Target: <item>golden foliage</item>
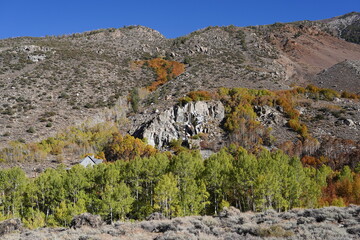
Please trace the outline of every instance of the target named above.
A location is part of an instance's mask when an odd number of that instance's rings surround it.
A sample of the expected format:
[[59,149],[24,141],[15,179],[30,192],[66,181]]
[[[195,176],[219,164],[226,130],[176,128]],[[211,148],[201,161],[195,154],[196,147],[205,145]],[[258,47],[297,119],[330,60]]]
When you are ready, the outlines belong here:
[[195,101],[205,101],[210,100],[216,98],[216,94],[206,91],[191,91],[193,92],[189,92],[186,96],[179,99],[180,104],[183,105],[190,102]]
[[153,147],[143,142],[142,140],[129,135],[123,136],[117,132],[112,135],[112,139],[109,144],[105,147],[104,151],[107,161],[126,160],[131,160],[137,157],[147,157],[155,155],[158,151]]

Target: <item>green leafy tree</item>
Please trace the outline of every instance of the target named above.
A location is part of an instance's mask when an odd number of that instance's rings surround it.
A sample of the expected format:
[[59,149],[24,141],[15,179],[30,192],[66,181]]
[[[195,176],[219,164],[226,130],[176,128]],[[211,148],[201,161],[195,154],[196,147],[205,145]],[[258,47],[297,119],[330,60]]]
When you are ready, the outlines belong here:
[[111,224],[114,219],[119,219],[124,220],[126,216],[131,210],[131,206],[134,200],[134,199],[131,195],[131,191],[129,187],[125,183],[121,182],[120,184],[112,185],[107,185],[103,194],[102,195],[103,215],[107,215],[110,219]]
[[141,164],[137,163],[133,161],[129,162],[129,166],[137,167],[139,169],[135,171],[128,171],[132,173],[133,183],[141,185],[140,189],[139,186],[134,189],[139,189],[140,191],[136,191],[136,195],[137,199],[134,203],[134,209],[133,213],[137,218],[142,219],[144,218],[154,211],[154,189],[160,178],[160,177],[166,173],[169,167],[169,157],[165,154],[160,153],[148,158],[134,159],[137,161],[141,161]]
[[64,185],[65,191],[67,195],[66,198],[75,205],[85,194],[85,189],[89,186],[89,182],[86,176],[86,170],[82,165],[78,164],[70,169],[64,176]]
[[162,176],[159,181],[155,187],[155,191],[154,200],[155,202],[154,209],[159,211],[165,215],[167,217],[171,217],[176,216],[179,202],[178,197],[179,190],[177,186],[177,181],[173,174],[169,173]]
[[0,190],[2,195],[0,205],[3,211],[3,215],[19,217],[24,214],[23,198],[23,194],[26,187],[26,182],[27,180],[24,171],[18,167],[13,168],[0,171]]
[[205,168],[204,175],[205,173],[204,179],[206,182],[208,191],[211,195],[212,199],[212,206],[216,215],[219,210],[219,205],[222,200],[227,200],[227,193],[230,188],[231,182],[230,177],[231,179],[231,173],[233,166],[232,164],[233,158],[229,153],[228,154],[224,148],[217,153],[212,155],[204,161]]
[[204,207],[207,203],[208,194],[204,185],[200,178],[205,168],[202,158],[198,151],[190,152],[185,151],[180,153],[172,159],[171,164],[171,169],[175,176],[177,180],[177,185],[179,189],[179,195],[180,215],[184,216],[198,214],[204,210]]
[[48,169],[38,177],[36,178],[34,182],[36,185],[36,191],[38,203],[39,210],[45,213],[46,217],[46,221],[48,221],[48,218],[60,204],[61,202],[65,200],[66,196],[64,186],[64,177],[66,172],[62,167],[57,169]]
[[72,213],[66,202],[67,201],[62,201],[59,206],[55,208],[54,213],[54,217],[60,224],[64,226],[68,226],[72,218],[73,218]]

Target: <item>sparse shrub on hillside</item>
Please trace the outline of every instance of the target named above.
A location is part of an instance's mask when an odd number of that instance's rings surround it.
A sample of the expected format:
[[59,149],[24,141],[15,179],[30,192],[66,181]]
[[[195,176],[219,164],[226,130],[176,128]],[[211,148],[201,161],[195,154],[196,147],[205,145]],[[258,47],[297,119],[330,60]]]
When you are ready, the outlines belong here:
[[191,57],[187,56],[186,56],[183,61],[184,65],[185,64],[191,65],[192,60]]
[[308,130],[306,125],[305,124],[301,124],[298,119],[290,119],[288,123],[289,127],[290,127],[295,131],[299,133],[303,138],[307,138],[308,136]]
[[26,132],[31,133],[35,133],[36,131],[34,127],[29,127],[26,131]]
[[185,44],[185,42],[190,38],[186,36],[182,36],[184,37],[179,37],[173,40],[173,46],[179,47],[180,46],[183,44]]
[[88,108],[94,108],[94,104],[90,102],[89,102],[85,104],[84,103],[84,108],[90,109]]
[[278,29],[283,27],[286,25],[284,23],[276,22],[274,24],[270,25],[272,28]]
[[47,118],[52,117],[56,115],[57,115],[57,113],[52,111],[53,112],[46,112],[42,114],[42,117]]
[[352,93],[345,91],[344,90],[341,94],[342,99],[343,98],[354,99],[359,99],[359,95],[355,94],[356,93]]
[[318,87],[314,85],[308,85],[306,88],[306,92],[309,96],[310,97],[316,99],[321,99],[325,100],[330,101],[334,100],[334,98],[338,98],[342,95],[336,91],[331,89],[321,88]]
[[130,93],[129,96],[129,101],[131,105],[131,107],[134,113],[137,113],[139,109],[140,100],[139,93],[139,92],[137,88],[133,88]]
[[179,103],[182,105],[184,105],[192,101],[205,101],[210,100],[216,98],[216,94],[208,92],[209,91],[192,91],[194,92],[190,92],[184,97],[179,99]]
[[267,237],[283,238],[287,238],[293,236],[294,234],[292,231],[286,230],[282,227],[278,225],[273,225],[267,228],[262,227],[257,229],[256,233],[258,236],[266,238]]
[[15,113],[15,112],[12,108],[8,107],[6,109],[1,112],[1,114],[8,115],[14,115]]

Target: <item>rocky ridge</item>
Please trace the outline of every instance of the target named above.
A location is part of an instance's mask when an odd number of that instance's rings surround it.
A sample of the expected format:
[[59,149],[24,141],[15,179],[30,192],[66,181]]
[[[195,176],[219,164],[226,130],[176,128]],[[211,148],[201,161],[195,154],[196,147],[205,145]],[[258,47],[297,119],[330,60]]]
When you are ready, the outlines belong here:
[[360,27],[360,13],[358,12],[353,12],[340,16],[331,18],[318,21],[318,22],[323,23],[324,23],[324,28],[329,32],[334,35],[342,38],[348,41],[356,43],[360,43],[359,33]]
[[[75,228],[43,228],[32,230],[19,227],[13,228],[10,231],[2,232],[2,239],[6,240],[23,239],[112,239],[154,239],[158,240],[165,239],[249,239],[309,239],[340,240],[360,239],[360,220],[359,216],[360,210],[359,206],[352,205],[346,208],[334,207],[330,207],[318,209],[295,209],[285,212],[278,213],[272,210],[260,213],[248,212],[243,213],[232,207],[226,208],[216,216],[200,216],[180,217],[172,219],[166,219],[157,215],[150,220],[132,223],[128,222],[117,222],[112,225],[103,225],[101,224],[89,225],[87,220],[82,227],[79,223]],[[0,229],[6,226],[7,222],[0,222]],[[96,215],[92,217],[96,219]]]

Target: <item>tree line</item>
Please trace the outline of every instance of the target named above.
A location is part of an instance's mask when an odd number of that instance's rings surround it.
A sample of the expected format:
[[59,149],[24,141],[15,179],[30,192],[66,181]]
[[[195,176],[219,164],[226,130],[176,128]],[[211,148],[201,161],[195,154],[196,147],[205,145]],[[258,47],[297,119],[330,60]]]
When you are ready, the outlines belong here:
[[118,220],[133,219],[140,220],[145,218],[154,211],[160,212],[167,217],[172,217],[205,214],[216,214],[225,206],[234,206],[239,208],[243,211],[263,211],[267,209],[282,211],[297,207],[317,207],[322,193],[322,188],[327,185],[326,179],[331,172],[330,168],[325,166],[318,168],[304,167],[298,158],[289,156],[280,151],[270,152],[266,150],[262,150],[255,154],[249,153],[243,148],[232,145],[205,159],[201,158],[199,151],[189,150],[181,151],[177,154],[163,153],[155,153],[146,157],[135,157],[130,160],[120,160],[85,168],[79,164],[70,169],[60,166],[55,169],[48,169],[36,178],[27,178],[22,170],[18,167],[0,170],[0,215],[2,219],[13,217],[20,217],[27,226],[31,228],[46,226],[68,226],[74,215],[86,212],[101,215],[105,221],[112,222]]

